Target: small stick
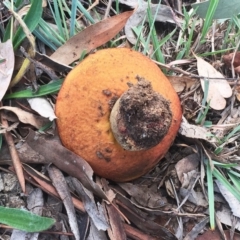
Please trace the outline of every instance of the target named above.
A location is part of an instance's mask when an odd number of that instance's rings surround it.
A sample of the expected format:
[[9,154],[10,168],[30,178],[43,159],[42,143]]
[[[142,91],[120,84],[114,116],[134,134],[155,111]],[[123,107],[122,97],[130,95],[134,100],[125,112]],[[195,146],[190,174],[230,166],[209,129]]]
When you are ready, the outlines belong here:
[[[23,192],[24,193],[26,192],[25,183],[25,179],[23,173],[22,165],[16,149],[15,146],[12,136],[10,132],[6,131],[7,132],[3,134],[5,138],[8,145],[14,168],[16,172],[16,174],[18,178],[19,182]],[[3,118],[2,113],[1,115],[1,122],[3,127],[7,129],[8,127],[9,129],[9,125],[7,120]],[[2,105],[0,101],[0,106]]]

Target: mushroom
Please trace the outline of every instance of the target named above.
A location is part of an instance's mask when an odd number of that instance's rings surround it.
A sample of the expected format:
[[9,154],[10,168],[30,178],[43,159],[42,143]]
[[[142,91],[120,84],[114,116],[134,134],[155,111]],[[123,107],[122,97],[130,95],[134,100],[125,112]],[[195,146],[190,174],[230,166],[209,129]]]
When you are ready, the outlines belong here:
[[96,174],[111,180],[121,182],[132,180],[145,174],[153,168],[165,155],[175,138],[180,125],[182,112],[178,96],[168,80],[156,64],[147,57],[138,52],[125,48],[102,49],[88,56],[68,74],[60,90],[56,103],[57,124],[60,138],[64,146],[86,160],[91,166]]

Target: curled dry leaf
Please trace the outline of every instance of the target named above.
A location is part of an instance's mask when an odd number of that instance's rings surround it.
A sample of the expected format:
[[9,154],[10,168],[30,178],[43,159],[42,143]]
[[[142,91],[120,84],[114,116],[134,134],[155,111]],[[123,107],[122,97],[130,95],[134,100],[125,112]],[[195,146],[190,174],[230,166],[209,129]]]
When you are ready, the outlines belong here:
[[131,183],[119,183],[119,186],[127,192],[131,197],[131,201],[141,205],[141,206],[151,208],[159,208],[164,206],[168,203],[167,202],[166,198],[161,196],[157,189],[152,188],[148,188],[148,186],[144,185],[135,185]]
[[170,81],[174,88],[177,93],[178,91],[178,93],[183,91],[184,90],[188,90],[190,89],[198,83],[198,81],[197,79],[186,76],[167,76],[168,80]]
[[240,209],[240,203],[238,199],[223,185],[225,184],[222,184],[219,180],[215,180],[216,183],[222,195],[228,203],[232,211],[233,215],[239,218],[240,216],[239,207]]
[[[127,38],[132,44],[136,44],[137,38],[132,29],[141,25],[146,16],[148,7],[148,3],[143,1],[134,0],[134,1],[124,0],[120,0],[121,3],[127,5],[131,7],[137,7],[133,14],[128,20],[125,26],[125,31]],[[175,23],[176,16],[173,15],[173,12],[170,7],[160,4],[150,4],[151,14],[153,16],[155,16],[157,10],[158,10],[155,21],[165,22],[168,22]]]
[[[217,209],[216,214],[218,218],[221,222],[222,223],[226,225],[231,226],[233,225],[232,217],[232,213],[230,209],[228,207],[222,206],[224,207],[220,207],[222,208],[218,210]],[[239,231],[240,231],[240,221],[237,217],[237,219],[236,223],[234,227]]]
[[235,89],[235,94],[238,101],[240,101],[240,86],[237,86]]
[[90,223],[88,237],[87,236],[86,240],[108,240],[108,237],[106,236],[106,232],[101,230],[98,230],[92,221],[90,219]]
[[[105,215],[109,217],[107,219],[109,226],[108,230],[107,228],[108,235],[110,240],[126,240],[126,233],[124,229],[122,218],[121,214],[118,211],[116,207],[112,204],[110,204],[105,201],[104,200],[105,208]],[[115,198],[116,194],[113,191],[109,186],[109,182],[106,179],[102,178],[100,183],[100,180],[99,182],[100,184],[106,193],[109,198]]]
[[[225,80],[223,75],[219,72],[210,64],[201,58],[194,55],[197,60],[197,66],[199,75],[205,77],[205,79],[201,79],[201,85],[204,92],[205,90],[204,84],[205,85],[204,81],[210,81],[209,82],[209,87],[207,95],[207,101],[210,101],[210,107],[216,110],[220,110],[224,109],[226,105],[226,101],[225,98],[228,98],[232,96],[232,90],[228,82]],[[208,80],[208,78],[212,78],[210,79]]]
[[44,126],[45,123],[46,125],[46,121],[42,119],[35,115],[21,109],[16,107],[12,107],[4,106],[5,107],[1,107],[0,110],[3,109],[10,111],[17,115],[18,118],[22,123],[29,124],[39,129]]
[[216,139],[212,138],[210,138],[211,134],[211,132],[207,129],[205,127],[193,125],[194,124],[189,124],[185,118],[183,116],[183,120],[182,121],[178,132],[182,135],[187,137],[190,138],[202,139],[211,142],[216,142]]
[[0,134],[8,132],[14,130],[12,129],[16,129],[19,123],[20,122],[16,122],[10,126],[9,127],[0,129]]
[[[236,73],[240,73],[240,52],[236,52],[235,57],[233,62],[233,66]],[[222,58],[223,61],[226,65],[227,66],[230,68],[231,68],[232,62],[234,55],[234,53],[229,53],[231,54],[224,55]]]
[[183,178],[184,173],[187,173],[191,171],[196,169],[198,166],[200,161],[199,154],[195,153],[192,154],[185,157],[179,161],[177,163],[175,166],[176,171],[180,182],[183,183]]
[[118,15],[108,18],[88,27],[67,41],[64,45],[59,48],[51,55],[51,59],[62,64],[68,65],[74,61],[79,59],[83,51],[87,53],[96,48],[104,44],[110,40],[124,27],[127,20],[132,15],[133,11],[129,11]]
[[14,67],[14,61],[15,61],[13,48],[11,40],[8,40],[8,41],[4,43],[0,43],[0,101],[1,101],[5,94],[9,86],[11,79]]
[[52,121],[57,118],[54,112],[53,108],[47,99],[38,97],[34,98],[27,99],[32,109],[36,111],[38,113],[45,118],[49,118],[50,121]]
[[[150,218],[145,212],[134,206],[130,203],[129,199],[126,198],[119,194],[117,194],[117,203],[121,212],[138,228],[142,230],[143,232],[148,233],[151,237],[151,235],[156,236],[161,236],[161,239],[177,240],[177,237],[171,232],[166,228],[157,223]],[[149,239],[151,239],[150,236]]]
[[189,233],[185,236],[184,240],[189,240],[196,239],[196,238],[202,231],[204,229],[206,225],[209,221],[209,217],[202,219],[199,223],[195,225]]
[[[231,67],[231,65],[234,55],[234,53],[230,53],[225,55],[222,57],[223,62],[229,67]],[[233,65],[236,69],[236,67],[240,66],[240,52],[236,52],[235,57],[233,63]]]
[[[218,229],[216,230],[212,230],[210,229],[206,231],[202,234],[199,234],[197,238],[195,239],[198,240],[216,240],[223,239],[223,237]],[[231,229],[227,230],[224,230],[224,233],[227,240],[231,239],[232,229],[231,231]],[[232,239],[234,240],[240,240],[240,234],[239,234],[235,232],[234,231],[233,237]],[[193,239],[192,237],[191,239]]]

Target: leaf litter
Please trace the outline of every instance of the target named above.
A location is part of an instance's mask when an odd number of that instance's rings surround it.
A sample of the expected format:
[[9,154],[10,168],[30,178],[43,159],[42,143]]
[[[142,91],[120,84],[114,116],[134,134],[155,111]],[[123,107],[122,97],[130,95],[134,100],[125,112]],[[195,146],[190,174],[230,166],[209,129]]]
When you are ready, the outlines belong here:
[[[11,165],[10,159],[18,158],[29,165],[23,164],[23,175],[26,181],[26,194],[30,193],[29,186],[33,186],[38,192],[41,188],[46,199],[41,211],[48,209],[47,215],[59,219],[60,231],[55,225],[53,229],[55,234],[68,234],[87,239],[148,239],[175,239],[179,238],[192,239],[204,231],[208,234],[208,200],[206,196],[204,178],[205,174],[203,166],[205,158],[217,160],[221,163],[239,162],[239,132],[238,128],[240,116],[238,103],[233,99],[234,95],[239,100],[238,96],[239,90],[235,79],[229,81],[226,77],[231,75],[233,53],[224,55],[222,60],[225,65],[220,65],[212,58],[205,59],[197,57],[197,64],[187,56],[185,60],[176,60],[176,44],[172,39],[161,47],[167,64],[162,64],[171,76],[169,78],[179,95],[182,102],[184,116],[178,137],[170,150],[163,160],[150,172],[144,176],[128,183],[113,183],[97,177],[89,165],[83,160],[63,147],[57,138],[54,124],[50,127],[52,131],[45,131],[40,135],[36,130],[41,129],[54,119],[53,106],[48,104],[47,110],[42,109],[41,102],[37,102],[34,115],[25,102],[17,102],[18,106],[5,99],[1,112],[1,116],[8,120],[11,125],[1,127],[0,131],[4,134],[12,132],[11,146],[16,147],[13,154],[12,149],[10,154],[5,141],[3,143],[0,156],[0,162]],[[132,31],[133,27],[147,26],[143,22],[147,7],[145,2],[137,7],[136,1],[119,1],[123,4],[136,9],[104,20],[87,27],[60,47],[54,52],[37,50],[35,57],[31,58],[28,54],[22,55],[23,59],[27,57],[31,63],[28,68],[38,67],[42,70],[38,79],[36,73],[26,74],[16,86],[10,90],[14,93],[26,89],[26,85],[34,86],[33,79],[43,86],[52,80],[52,76],[62,78],[73,68],[69,65],[80,58],[82,53],[86,54],[105,44],[113,38],[116,34],[120,34],[124,46],[129,46],[129,42],[136,42],[136,36]],[[236,212],[229,201],[222,199],[219,192],[215,189],[217,215],[222,223],[233,227],[232,213]],[[161,5],[160,10],[156,15],[156,21],[168,22],[174,27],[181,27],[182,20],[181,15],[176,14],[170,6]],[[12,71],[0,93],[4,96],[9,87]],[[209,51],[208,45],[202,45],[195,53],[199,55]],[[55,210],[56,205],[61,205],[59,190],[67,211],[61,209]],[[66,175],[74,177],[77,184],[71,186],[67,180]],[[54,103],[56,98],[56,91],[48,94],[49,101]],[[238,74],[238,52],[232,66]],[[47,176],[52,175],[46,171],[53,168],[57,171],[52,177],[52,182]],[[206,107],[208,100],[211,105],[206,115],[202,115]],[[151,4],[151,12],[155,14],[158,4]],[[0,56],[0,66],[6,63],[6,58]],[[48,206],[51,201],[50,195],[56,196],[55,201]],[[8,66],[13,72],[13,60]],[[20,180],[24,192],[25,180]],[[14,173],[14,168],[10,166],[7,170]],[[210,31],[210,36],[214,38],[216,33]],[[197,116],[201,116],[201,121],[196,123]],[[19,238],[20,232],[11,235]],[[206,87],[206,80],[210,86],[207,92]],[[79,219],[84,223],[80,228]],[[225,189],[226,197],[230,193]],[[70,221],[61,221],[69,217]],[[41,234],[34,236],[41,239]],[[147,54],[151,55],[151,47]],[[57,168],[64,172],[63,176]],[[33,100],[38,101],[33,94]],[[240,228],[237,222],[236,229]],[[15,170],[19,171],[19,165]],[[204,106],[204,97],[206,101]],[[12,117],[10,112],[14,113]],[[142,44],[139,49],[143,48]]]

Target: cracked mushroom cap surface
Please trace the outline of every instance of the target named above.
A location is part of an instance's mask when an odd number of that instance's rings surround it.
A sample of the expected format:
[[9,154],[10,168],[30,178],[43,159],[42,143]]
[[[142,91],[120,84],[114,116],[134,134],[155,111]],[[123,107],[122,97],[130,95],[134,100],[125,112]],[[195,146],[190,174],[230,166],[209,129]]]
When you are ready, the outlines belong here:
[[[56,108],[57,124],[60,138],[64,146],[86,160],[91,166],[96,174],[102,177],[115,181],[122,182],[132,180],[145,174],[153,168],[164,156],[173,142],[179,129],[182,114],[180,102],[178,96],[169,81],[156,64],[152,62],[149,58],[136,51],[125,48],[101,49],[95,53],[88,56],[68,74],[59,92],[56,104]],[[172,118],[166,134],[158,144],[150,149],[137,151],[130,151],[126,150],[118,143],[113,134],[110,123],[110,113],[115,103],[123,93],[129,89],[129,84],[136,84],[139,77],[149,81],[154,91],[158,92],[169,104],[169,108]]]

